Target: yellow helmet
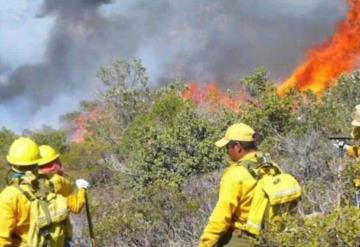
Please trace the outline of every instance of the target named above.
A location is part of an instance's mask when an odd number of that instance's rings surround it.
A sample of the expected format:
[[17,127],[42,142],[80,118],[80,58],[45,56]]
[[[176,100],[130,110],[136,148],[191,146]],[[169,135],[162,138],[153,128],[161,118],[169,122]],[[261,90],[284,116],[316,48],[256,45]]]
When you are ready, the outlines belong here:
[[54,150],[51,146],[47,145],[41,145],[40,147],[39,145],[40,154],[41,158],[39,162],[38,163],[39,166],[41,166],[51,162],[58,158],[60,155],[59,153]]
[[37,144],[32,140],[30,138],[20,137],[13,142],[10,147],[6,158],[7,160],[11,165],[24,166],[34,165],[37,164],[40,158],[39,149]]
[[359,127],[360,125],[360,105],[356,105],[358,106],[355,106],[355,110],[354,111],[352,125],[355,126]]
[[224,146],[231,141],[239,141],[250,142],[254,141],[254,139],[255,131],[249,126],[243,123],[237,123],[232,125],[227,129],[227,130],[224,137],[216,142],[215,145],[219,147],[223,147]]

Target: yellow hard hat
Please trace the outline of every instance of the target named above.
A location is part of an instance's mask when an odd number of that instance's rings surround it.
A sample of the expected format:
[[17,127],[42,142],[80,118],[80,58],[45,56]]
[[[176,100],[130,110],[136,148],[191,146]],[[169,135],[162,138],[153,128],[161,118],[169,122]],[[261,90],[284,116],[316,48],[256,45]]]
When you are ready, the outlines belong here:
[[227,130],[224,137],[216,142],[215,145],[219,147],[223,147],[224,146],[231,141],[242,141],[249,142],[254,141],[254,137],[255,131],[249,126],[243,123],[237,123],[232,125],[227,129]]
[[351,124],[354,126],[360,126],[360,104],[356,106],[355,107],[355,108],[353,116],[353,120]]
[[12,165],[23,166],[34,165],[38,163],[40,157],[38,145],[32,140],[30,138],[20,137],[13,142],[10,147],[6,158],[8,162]]
[[38,163],[39,166],[44,165],[53,161],[59,157],[60,155],[59,153],[54,150],[51,146],[47,145],[42,145],[38,147],[40,148],[39,149],[41,158],[39,162]]

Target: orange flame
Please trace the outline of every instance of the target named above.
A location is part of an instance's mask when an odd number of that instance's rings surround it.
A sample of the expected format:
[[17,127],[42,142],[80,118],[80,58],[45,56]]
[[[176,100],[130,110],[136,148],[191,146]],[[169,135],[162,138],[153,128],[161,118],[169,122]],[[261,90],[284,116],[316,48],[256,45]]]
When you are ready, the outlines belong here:
[[87,134],[89,134],[89,132],[87,129],[88,123],[97,119],[98,117],[97,110],[95,109],[89,112],[80,113],[76,120],[75,119],[76,129],[72,135],[71,134],[70,141],[72,143],[80,143],[84,142],[86,133]]
[[347,0],[350,6],[349,10],[344,20],[339,23],[333,37],[328,41],[322,45],[311,49],[307,55],[307,60],[302,64],[298,66],[290,77],[278,87],[278,93],[283,96],[290,88],[295,88],[301,91],[310,90],[317,94],[321,94],[325,89],[331,87],[334,83],[334,79],[341,75],[342,73],[351,71],[357,64],[357,60],[360,54],[360,0]]
[[240,92],[236,92],[236,96],[232,97],[225,93],[214,83],[207,84],[201,87],[195,82],[190,82],[187,86],[187,88],[183,91],[181,96],[184,100],[188,100],[192,101],[195,105],[206,107],[210,111],[214,111],[222,107],[230,110],[236,113],[238,113],[240,109],[241,102],[245,101],[245,95],[241,95]]

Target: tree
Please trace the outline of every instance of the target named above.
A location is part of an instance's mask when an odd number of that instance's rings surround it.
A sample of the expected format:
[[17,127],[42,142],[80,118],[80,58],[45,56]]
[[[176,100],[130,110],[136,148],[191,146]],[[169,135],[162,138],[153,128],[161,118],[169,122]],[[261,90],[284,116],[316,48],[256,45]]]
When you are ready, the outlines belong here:
[[43,128],[39,130],[33,131],[31,131],[27,134],[39,145],[49,145],[59,152],[64,153],[68,151],[69,149],[69,145],[67,141],[67,135],[64,131],[58,130],[52,128],[47,126],[43,126]]
[[10,130],[5,128],[1,128],[0,131],[0,162],[3,167],[3,169],[0,169],[0,188],[2,188],[6,183],[6,173],[8,169],[6,169],[6,163],[7,165],[6,156],[7,154],[10,146],[11,144],[15,139],[17,137],[15,133],[14,133]]

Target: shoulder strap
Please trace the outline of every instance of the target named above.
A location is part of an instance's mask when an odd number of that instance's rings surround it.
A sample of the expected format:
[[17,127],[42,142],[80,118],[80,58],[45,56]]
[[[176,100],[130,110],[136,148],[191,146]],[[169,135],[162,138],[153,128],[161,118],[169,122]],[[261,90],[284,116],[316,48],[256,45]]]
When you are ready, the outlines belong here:
[[30,201],[32,201],[36,199],[36,198],[31,192],[23,190],[18,183],[14,183],[13,186],[17,189]]
[[19,184],[14,184],[14,187],[18,189],[30,202],[37,200],[38,200],[39,204],[42,209],[44,213],[48,224],[51,224],[51,216],[49,211],[48,204],[44,199],[46,198],[40,198],[33,194],[33,193],[26,191],[21,188]]
[[240,164],[244,166],[252,176],[254,179],[258,180],[262,178],[264,174],[270,174],[270,170],[273,169],[275,170],[275,174],[273,174],[273,175],[282,173],[278,166],[273,163],[274,162],[263,164],[250,160],[244,160],[240,161]]
[[251,160],[241,160],[240,163],[243,167],[245,167],[250,174],[254,179],[258,180],[258,176],[256,170],[255,172],[255,168],[257,168],[261,165],[257,164],[257,162],[256,162]]

